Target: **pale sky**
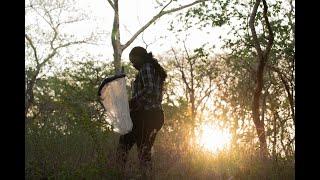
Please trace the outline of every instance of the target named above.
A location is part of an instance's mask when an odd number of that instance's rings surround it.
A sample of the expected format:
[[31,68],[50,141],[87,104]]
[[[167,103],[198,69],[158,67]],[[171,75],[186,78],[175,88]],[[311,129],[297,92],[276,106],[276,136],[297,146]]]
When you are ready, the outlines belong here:
[[[98,33],[104,32],[100,37],[100,45],[93,45],[77,47],[71,48],[70,53],[75,53],[79,56],[85,57],[86,55],[80,53],[88,53],[95,57],[99,55],[102,56],[101,60],[113,60],[113,52],[110,34],[112,29],[113,19],[113,10],[110,6],[107,0],[78,0],[74,7],[78,7],[85,11],[89,16],[90,20],[74,24],[63,30],[83,38],[88,33],[100,34]],[[155,9],[156,1],[154,0],[119,0],[120,22],[121,44],[127,42],[134,33],[160,11],[159,9]],[[151,25],[144,31],[143,36],[147,44],[152,43],[147,50],[152,51],[155,56],[165,54],[173,47],[177,49],[183,48],[181,41],[177,43],[178,38],[173,33],[168,30],[170,20],[173,19],[178,12],[176,12],[169,15],[162,16],[156,23]],[[203,43],[209,43],[209,47],[215,46],[214,53],[220,53],[223,51],[220,48],[223,43],[222,40],[227,37],[227,32],[230,30],[225,27],[209,27],[205,30],[201,31],[195,27],[187,32],[189,33],[186,43],[189,50],[200,47]],[[142,34],[140,34],[132,44],[123,52],[122,57],[123,61],[127,61],[130,50],[135,46],[145,46],[142,40]],[[183,5],[188,4],[194,0],[179,0],[179,3]],[[184,39],[186,32],[181,32],[179,35],[180,39]],[[175,4],[171,4],[167,10],[178,6]],[[32,17],[27,17],[26,20],[33,21]],[[218,38],[220,35],[222,39]]]
[[[73,7],[82,9],[88,15],[90,19],[61,27],[60,31],[64,33],[71,34],[82,39],[92,33],[99,36],[99,45],[77,45],[60,50],[62,56],[53,58],[54,64],[53,68],[44,70],[50,74],[54,73],[54,69],[61,70],[70,65],[67,59],[80,60],[90,56],[97,60],[106,61],[113,61],[113,52],[110,35],[112,30],[114,12],[107,0],[77,0]],[[146,43],[150,44],[147,49],[148,52],[152,51],[155,56],[166,55],[171,48],[179,49],[183,49],[182,39],[187,37],[186,44],[188,51],[199,47],[205,43],[209,43],[207,47],[215,46],[214,52],[220,52],[219,48],[222,44],[222,40],[217,37],[226,35],[227,29],[211,27],[204,31],[200,31],[195,27],[187,32],[179,32],[179,39],[175,34],[168,30],[170,22],[180,11],[165,15],[156,21],[156,24],[152,24],[142,33],[136,38],[130,46],[126,48],[122,54],[122,61],[127,63],[130,50],[135,46],[141,46],[145,47],[145,43],[142,40],[142,34]],[[121,43],[124,44],[132,37],[132,35],[157,14],[161,10],[155,8],[156,4],[156,0],[119,0],[120,22]],[[42,20],[34,16],[40,17],[29,10],[25,17],[26,25],[38,26],[45,31],[47,29],[51,31],[49,26]],[[38,43],[37,49],[41,52],[37,54],[47,54],[45,47]],[[179,0],[178,2],[183,6],[195,0]],[[172,3],[167,9],[177,8],[179,4]],[[39,38],[45,41],[49,41],[39,36],[35,38]],[[27,31],[28,35],[32,35],[32,31]],[[75,12],[66,13],[70,15],[75,14]],[[26,5],[30,3],[26,0]]]
[[[138,29],[151,19],[159,10],[154,8],[155,4],[155,1],[138,0],[119,0],[120,22],[121,41],[123,44],[130,39],[131,35],[135,33]],[[162,54],[171,49],[171,47],[178,48],[182,48],[181,43],[177,44],[176,42],[177,38],[173,34],[173,33],[167,30],[169,26],[168,22],[178,13],[174,13],[172,14],[162,16],[156,23],[149,26],[145,31],[143,35],[144,39],[148,44],[153,43],[148,47],[148,51],[152,51],[154,55]],[[81,28],[85,33],[85,29],[89,29],[96,28],[109,33],[111,32],[113,20],[113,11],[112,9],[106,0],[79,0],[80,7],[92,15],[90,16],[98,22],[92,24],[84,23]],[[186,43],[189,49],[193,49],[199,47],[204,43],[209,42],[219,48],[222,44],[222,40],[217,39],[221,35],[226,34],[227,30],[220,28],[211,28],[208,29],[209,34],[205,31],[195,30],[197,29],[191,30]],[[104,40],[104,45],[91,47],[93,53],[101,53],[106,59],[112,59],[113,50],[112,49],[110,33],[107,36],[103,36]],[[122,59],[127,60],[130,50],[135,46],[145,46],[142,40],[142,34],[140,34],[134,42],[123,52]],[[186,1],[181,1],[181,4],[186,4],[192,1],[184,0]],[[74,27],[73,30],[79,33],[79,27]],[[168,37],[164,39],[159,38],[166,36]],[[184,33],[181,32],[182,38]],[[176,7],[175,5],[170,8]]]

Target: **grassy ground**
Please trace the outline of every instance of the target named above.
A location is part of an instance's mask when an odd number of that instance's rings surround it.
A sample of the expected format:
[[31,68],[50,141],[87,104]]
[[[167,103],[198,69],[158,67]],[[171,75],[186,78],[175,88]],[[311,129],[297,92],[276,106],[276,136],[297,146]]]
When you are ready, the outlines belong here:
[[26,164],[25,171],[26,179],[128,179],[211,179],[287,179],[294,179],[294,161],[285,159],[271,160],[267,162],[261,163],[255,155],[257,152],[248,150],[236,150],[224,151],[217,154],[210,153],[186,144],[179,144],[167,135],[160,133],[154,145],[153,152],[153,169],[148,178],[142,178],[138,166],[138,162],[136,146],[131,150],[124,175],[119,172],[115,167],[114,152],[118,137],[117,135],[109,134],[100,134],[97,139],[98,145],[85,133],[81,133],[67,136],[52,136],[26,135]]

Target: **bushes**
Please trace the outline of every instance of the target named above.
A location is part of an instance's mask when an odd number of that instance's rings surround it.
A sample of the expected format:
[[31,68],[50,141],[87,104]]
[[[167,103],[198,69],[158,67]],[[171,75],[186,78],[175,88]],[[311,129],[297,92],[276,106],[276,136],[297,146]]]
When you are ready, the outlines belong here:
[[[35,128],[32,133],[26,133],[26,139],[25,143],[26,149],[26,175],[27,179],[33,177],[58,177],[63,176],[67,177],[79,174],[79,169],[87,169],[85,167],[97,164],[99,155],[97,153],[98,151],[91,136],[83,130],[75,131],[69,134],[63,134],[55,131],[48,127],[44,127],[40,128]],[[107,135],[102,133],[98,139],[101,142],[106,141]],[[99,151],[107,151],[106,149],[102,149]]]
[[[122,178],[127,179],[140,177],[136,147],[131,150],[124,178],[115,167],[116,162],[114,156],[119,136],[108,129],[108,125],[103,120],[103,107],[98,103],[97,89],[100,82],[109,72],[107,68],[104,73],[102,66],[95,67],[89,62],[78,69],[64,72],[59,75],[40,80],[35,89],[35,103],[27,119],[25,133],[25,173],[26,179],[117,179]],[[227,179],[231,177],[235,179],[260,179],[264,176],[263,171],[271,179],[294,179],[294,159],[289,157],[270,161],[266,164],[262,164],[255,155],[258,154],[254,148],[247,144],[245,148],[241,147],[216,154],[211,154],[189,143],[193,135],[193,129],[188,112],[188,107],[182,99],[179,106],[172,106],[164,105],[165,117],[166,117],[164,126],[158,134],[153,149],[153,176],[157,179]],[[81,81],[81,86],[77,82]]]
[[[55,179],[113,179],[121,177],[120,172],[115,169],[114,151],[115,151],[119,135],[97,128],[92,130],[94,137],[88,133],[86,129],[79,126],[74,127],[72,132],[65,135],[58,131],[53,130],[51,126],[46,126],[40,127],[29,127],[32,133],[26,133],[26,179],[38,179],[44,177]],[[264,169],[269,179],[294,179],[294,162],[291,160],[281,159],[273,160],[263,164],[259,160],[256,150],[248,148],[246,149],[233,149],[215,154],[211,154],[195,146],[191,146],[184,142],[180,144],[176,142],[177,137],[172,136],[179,136],[179,140],[187,140],[186,136],[183,135],[183,131],[188,131],[186,128],[181,131],[175,130],[175,133],[169,133],[165,131],[160,131],[155,141],[153,153],[153,176],[157,179],[226,179],[232,177],[235,179],[261,179],[264,175]],[[129,155],[129,160],[126,171],[125,177],[130,178],[136,178],[139,174],[136,147],[134,146]],[[94,143],[99,142],[99,147]]]

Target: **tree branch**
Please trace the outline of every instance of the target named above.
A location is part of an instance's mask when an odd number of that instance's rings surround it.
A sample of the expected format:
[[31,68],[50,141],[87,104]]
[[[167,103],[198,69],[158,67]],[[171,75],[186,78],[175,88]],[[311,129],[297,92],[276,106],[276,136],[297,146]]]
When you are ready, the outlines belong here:
[[30,37],[26,34],[25,33],[25,37],[33,50],[34,56],[36,61],[37,67],[39,64],[39,58],[37,54],[37,50]]
[[[50,23],[48,23],[51,27],[52,25],[53,27],[54,23],[53,19],[49,11],[46,7],[43,7],[44,11],[45,11],[45,15],[47,15],[49,19]],[[44,17],[43,16],[43,18],[44,18]]]
[[144,38],[144,34],[142,32],[142,40],[145,45],[145,49],[149,49],[147,48],[158,40],[157,39],[156,36],[153,41],[149,43],[148,44]]
[[290,0],[289,4],[290,2],[290,10],[288,18],[289,19],[289,23],[292,29],[293,35],[294,39],[293,37],[293,43],[295,40],[295,27],[293,23],[292,22],[292,15],[294,10],[293,3],[292,2],[294,1]]
[[190,56],[185,43],[185,40],[183,40],[183,44],[185,52],[186,52],[187,58],[189,60],[193,59],[190,57],[192,56]]
[[187,55],[187,60],[190,66],[190,75],[191,79],[190,80],[191,82],[191,86],[190,90],[192,91],[190,91],[194,97],[194,79],[193,72],[194,74],[193,69],[194,62],[192,62],[192,57],[190,56],[186,46],[185,41],[183,41],[184,49]]
[[268,31],[268,42],[265,52],[265,59],[266,61],[271,50],[271,48],[273,44],[274,36],[273,31],[270,24],[267,13],[268,11],[268,7],[266,1],[267,0],[262,0],[263,2],[264,7],[263,12],[263,14],[265,21]]
[[210,79],[209,86],[206,90],[204,95],[198,102],[198,107],[200,105],[205,98],[210,96],[210,95],[213,91],[214,89],[211,88],[211,83],[212,83]]
[[110,0],[108,0],[109,3],[111,7],[115,10],[115,8],[114,3]]
[[63,24],[69,24],[82,21],[86,19],[83,17],[79,17],[77,18],[68,20],[58,23],[57,27],[58,26],[59,26]]
[[39,13],[39,11],[32,6],[32,8],[45,22],[53,29],[55,28],[53,27],[54,25],[52,21],[52,19],[50,15],[48,14],[50,13],[47,13],[47,11],[45,8],[45,14],[47,14],[50,16],[49,17],[49,20],[44,16]]
[[170,1],[165,7],[161,9],[159,13],[155,16],[148,22],[142,27],[132,36],[130,40],[125,43],[122,47],[122,50],[126,49],[137,37],[142,32],[154,22],[162,16],[166,14],[167,14],[181,10],[189,7],[199,3],[202,2],[209,1],[207,0],[198,0],[194,2],[180,7],[171,9],[166,11],[164,11],[164,8],[165,8],[172,2]]
[[50,45],[52,49],[54,49],[54,45],[53,44],[56,39],[57,39],[58,35],[58,30],[57,29],[59,25],[57,25],[56,28],[52,27],[53,32],[54,30],[54,35],[51,41],[50,40]]
[[55,48],[57,50],[61,48],[66,47],[72,45],[78,44],[89,43],[85,40],[80,40],[82,41],[74,41],[63,44],[62,44],[59,46]]
[[174,0],[170,0],[160,11],[159,13],[163,12],[164,9],[170,5],[173,1]]
[[184,72],[180,64],[176,55],[176,53],[172,47],[172,51],[173,51],[176,62],[176,66],[177,65],[182,77],[182,79],[184,83],[185,84],[188,91],[191,92],[191,89],[188,84],[189,84],[186,79],[185,73]]
[[70,42],[63,44],[62,44],[57,47],[53,48],[52,52],[49,54],[48,55],[43,61],[43,62],[40,63],[40,66],[46,65],[44,64],[46,63],[57,53],[58,49],[70,46],[76,44],[86,43],[86,40],[81,40],[83,41],[76,41]]
[[132,34],[126,25],[123,25],[124,28],[131,36]]
[[279,77],[281,80],[282,84],[283,84],[288,96],[289,103],[290,105],[292,117],[294,123],[295,125],[294,104],[293,99],[293,95],[290,91],[290,88],[288,82],[290,82],[283,72],[282,72],[278,69],[272,66],[268,65],[267,66],[268,68],[277,73]]
[[256,1],[253,8],[252,12],[250,16],[249,23],[250,28],[252,33],[253,41],[254,46],[258,54],[259,59],[263,59],[263,55],[262,50],[260,46],[260,43],[259,43],[255,28],[254,24],[256,16],[257,10],[261,1],[262,0],[256,0]]

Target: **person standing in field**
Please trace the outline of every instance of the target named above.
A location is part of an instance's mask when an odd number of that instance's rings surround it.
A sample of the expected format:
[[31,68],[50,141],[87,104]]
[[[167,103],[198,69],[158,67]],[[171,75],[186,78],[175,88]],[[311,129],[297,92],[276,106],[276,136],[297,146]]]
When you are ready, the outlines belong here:
[[161,104],[163,95],[163,86],[167,75],[164,69],[153,56],[151,52],[149,53],[142,47],[137,46],[132,49],[129,55],[130,62],[138,72],[132,84],[132,98],[129,100],[130,114],[133,124],[133,128],[131,132],[120,136],[119,140],[119,144],[117,148],[117,157],[121,167],[124,168],[128,157],[128,153],[136,142],[140,167],[143,171],[147,170],[151,170],[152,166],[151,157],[151,149],[155,140],[157,133],[163,125],[164,121],[164,115]]

